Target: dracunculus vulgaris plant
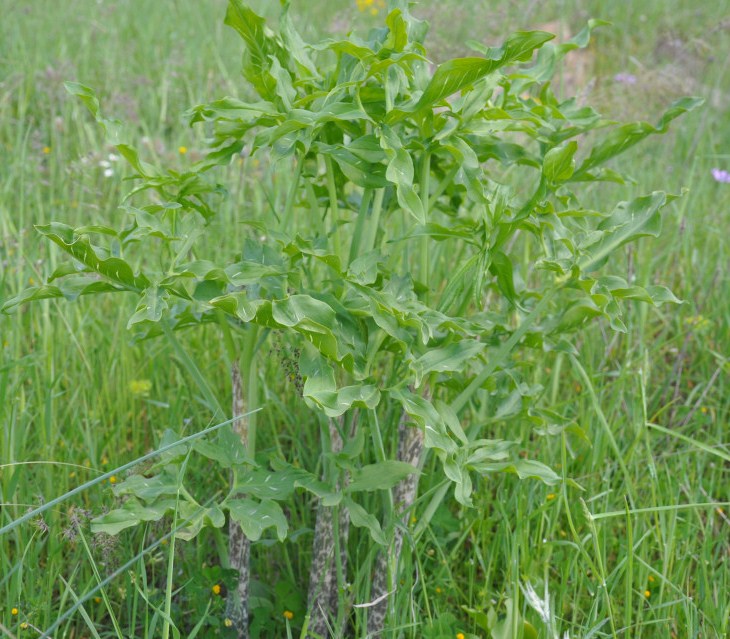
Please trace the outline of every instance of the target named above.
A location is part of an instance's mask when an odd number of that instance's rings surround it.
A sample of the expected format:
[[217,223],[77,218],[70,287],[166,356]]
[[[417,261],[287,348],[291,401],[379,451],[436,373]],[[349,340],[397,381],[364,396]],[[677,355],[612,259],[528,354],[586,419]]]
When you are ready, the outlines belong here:
[[[139,300],[128,326],[140,340],[167,336],[215,410],[221,411],[211,381],[203,379],[185,347],[185,332],[203,324],[218,326],[230,362],[234,417],[260,405],[257,365],[272,330],[297,349],[296,378],[286,389],[310,409],[307,427],[320,430],[322,466],[298,469],[283,457],[257,458],[253,417],[161,460],[153,477],[132,476],[114,487],[125,505],[93,520],[94,530],[113,533],[174,511],[191,522],[176,535],[189,540],[204,527],[219,529],[229,522],[229,565],[239,572],[239,587],[231,591],[230,613],[239,637],[248,637],[248,545],[271,529],[284,541],[289,527],[282,507],[296,490],[308,491],[318,503],[308,588],[308,634],[322,637],[353,622],[376,637],[404,611],[395,609],[403,551],[418,492],[418,474],[428,454],[437,458],[444,479],[425,511],[432,514],[451,486],[455,500],[470,507],[475,483],[498,471],[555,484],[562,479],[542,463],[514,455],[515,441],[489,439],[482,426],[489,417],[529,418],[536,426],[562,425],[554,412],[540,408],[540,389],[527,383],[512,355],[525,349],[558,350],[575,359],[569,336],[593,318],[606,318],[613,330],[623,331],[621,300],[634,299],[653,304],[678,301],[665,287],[640,287],[603,271],[610,255],[626,243],[660,233],[660,211],[675,198],[658,191],[597,211],[584,208],[578,196],[587,182],[624,182],[626,176],[605,164],[648,136],[665,132],[671,121],[701,102],[689,97],[673,103],[655,125],[644,122],[621,124],[603,118],[595,109],[555,95],[549,83],[565,54],[586,44],[598,22],[592,20],[570,42],[552,44],[553,35],[539,31],[513,33],[500,47],[468,42],[474,54],[433,66],[425,46],[427,24],[413,16],[406,1],[392,0],[384,26],[367,36],[309,44],[298,34],[285,0],[276,32],[242,0],[230,0],[225,21],[244,41],[242,97],[227,97],[190,109],[189,122],[207,127],[211,146],[204,158],[183,172],[152,167],[120,136],[118,123],[103,117],[94,92],[79,83],[66,86],[82,100],[135,171],[139,184],[122,205],[128,220],[122,228],[94,225],[75,229],[56,221],[37,229],[74,258],[40,285],[5,304],[5,311],[34,300],[128,291]],[[198,238],[207,233],[226,185],[218,184],[220,169],[245,152],[273,165],[290,180],[284,205],[256,210],[250,237],[230,259],[200,250]],[[230,471],[230,485],[225,497],[203,508],[189,491],[179,492],[179,465],[191,449]],[[367,600],[354,603],[348,594],[348,539],[353,525],[371,538],[375,567]],[[361,499],[362,492],[376,493],[379,499]],[[429,524],[420,518],[415,534]]]

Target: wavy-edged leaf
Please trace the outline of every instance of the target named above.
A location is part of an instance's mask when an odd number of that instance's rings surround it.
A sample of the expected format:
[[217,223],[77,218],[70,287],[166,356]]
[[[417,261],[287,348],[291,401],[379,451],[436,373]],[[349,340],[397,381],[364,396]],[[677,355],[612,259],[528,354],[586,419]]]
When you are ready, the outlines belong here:
[[67,92],[81,100],[104,131],[109,144],[115,145],[120,143],[122,134],[122,124],[119,120],[115,119],[106,118],[102,116],[98,99],[93,89],[77,82],[65,82],[64,87]]
[[218,504],[214,504],[207,508],[201,508],[199,505],[186,501],[180,503],[178,515],[178,519],[188,522],[175,533],[175,537],[187,541],[192,539],[197,536],[204,527],[221,528],[225,525],[225,515]]
[[543,173],[550,182],[560,182],[568,180],[573,174],[575,170],[575,162],[574,157],[578,147],[577,142],[571,141],[566,144],[550,149],[545,155],[543,162]]
[[424,429],[424,443],[427,448],[433,448],[448,454],[456,453],[457,445],[448,435],[445,422],[443,418],[430,401],[405,389],[392,389],[388,392],[392,398],[401,403],[405,412],[409,415],[418,426]]
[[229,468],[247,463],[253,465],[253,460],[247,455],[245,447],[240,438],[229,425],[220,430],[215,440],[203,439],[197,440],[193,445],[194,450],[200,454],[216,462],[223,468]]
[[131,266],[121,258],[100,256],[101,249],[92,246],[87,235],[76,236],[72,227],[61,223],[53,222],[46,225],[39,225],[35,228],[84,265],[115,283],[139,292],[149,286],[150,282],[144,274],[135,274]]
[[418,473],[418,469],[409,463],[401,461],[391,460],[388,460],[378,463],[367,465],[352,471],[351,476],[351,481],[346,490],[349,493],[361,491],[372,491],[391,488],[410,475]]
[[137,305],[135,313],[129,319],[127,325],[128,329],[137,324],[143,322],[159,322],[168,306],[167,300],[170,296],[169,292],[156,286],[149,286],[143,293]]
[[269,528],[275,528],[279,541],[283,541],[286,537],[288,530],[288,524],[285,516],[281,508],[275,501],[267,500],[259,502],[249,499],[242,498],[229,500],[224,505],[229,511],[232,520],[238,523],[248,539],[255,541],[259,540],[263,532]]
[[397,52],[402,52],[408,42],[408,25],[402,14],[401,9],[394,9],[388,15],[386,19],[386,24],[389,30],[388,36],[383,44],[384,48]]
[[146,506],[134,498],[129,498],[121,508],[113,510],[91,520],[91,531],[96,534],[103,533],[115,535],[127,528],[137,525],[142,522],[158,521],[168,513],[174,511],[178,503],[176,499],[161,500]]
[[622,202],[617,205],[610,215],[598,225],[598,230],[602,232],[598,238],[589,244],[580,247],[584,254],[579,261],[580,270],[588,272],[602,265],[609,255],[622,245],[641,237],[648,236],[658,236],[661,229],[661,220],[659,212],[666,204],[676,198],[676,196],[667,196],[664,192],[657,191],[647,196],[637,198],[629,202]]
[[429,348],[425,353],[408,364],[415,376],[415,386],[419,387],[424,377],[432,372],[460,371],[466,367],[467,363],[484,350],[485,344],[472,340],[463,340],[440,347]]
[[113,489],[114,493],[117,497],[128,496],[133,496],[147,503],[153,502],[161,496],[170,496],[177,495],[179,488],[179,483],[176,473],[170,472],[170,468],[165,468],[160,474],[150,477],[146,477],[140,474],[132,475],[119,484],[115,485]]
[[229,0],[228,8],[224,22],[238,32],[246,44],[246,52],[243,57],[243,74],[264,100],[275,102],[277,97],[276,79],[269,72],[271,61],[270,56],[274,57],[281,63],[285,63],[287,58],[285,51],[268,28],[264,19],[253,11],[240,0]]
[[521,479],[537,479],[548,485],[554,485],[561,480],[560,476],[547,466],[537,461],[521,459],[519,460],[504,462],[486,462],[475,465],[475,470],[482,474],[487,474],[497,472],[514,473]]
[[451,59],[439,66],[418,102],[411,108],[393,109],[386,118],[387,124],[394,124],[411,113],[430,108],[440,101],[502,67],[512,63],[524,61],[529,58],[534,50],[556,36],[539,30],[530,32],[518,32],[511,35],[501,48],[495,49],[484,48],[486,58],[471,57]]
[[588,157],[576,171],[574,177],[578,178],[595,167],[622,153],[650,135],[655,134],[662,134],[666,132],[671,121],[684,114],[693,110],[704,103],[704,99],[696,97],[684,97],[672,103],[662,116],[656,127],[646,122],[637,122],[624,124],[612,130],[603,141],[593,147]]
[[375,542],[381,545],[387,545],[387,539],[386,539],[379,521],[374,515],[348,497],[343,498],[343,504],[347,509],[351,521],[354,526],[366,528]]
[[376,386],[368,384],[359,384],[337,388],[335,380],[335,372],[331,365],[319,354],[310,355],[305,352],[300,360],[300,373],[305,379],[303,395],[308,404],[313,407],[321,409],[329,417],[337,417],[353,407],[372,409],[376,408],[380,400],[380,392]]
[[66,277],[57,286],[48,284],[36,287],[31,287],[23,291],[16,296],[5,301],[0,310],[4,313],[14,313],[18,307],[31,302],[62,297],[70,301],[75,301],[81,296],[118,292],[125,292],[129,289],[119,287],[107,282],[96,280],[88,276],[80,275]]

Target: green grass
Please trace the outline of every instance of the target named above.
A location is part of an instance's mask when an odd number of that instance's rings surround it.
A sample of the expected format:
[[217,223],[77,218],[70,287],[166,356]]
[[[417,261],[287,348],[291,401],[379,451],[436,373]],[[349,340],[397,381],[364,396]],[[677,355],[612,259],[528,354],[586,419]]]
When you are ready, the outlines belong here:
[[[521,2],[422,2],[439,55],[466,53],[463,42],[472,37],[495,45],[512,29],[533,28],[565,15],[574,30],[589,16],[611,20],[589,48],[585,76],[563,78],[567,87],[581,79],[608,115],[653,118],[665,104],[684,92],[705,95],[709,104],[621,160],[638,183],[629,189],[595,188],[588,197],[595,206],[659,188],[690,193],[667,209],[663,235],[627,251],[623,268],[640,284],[663,283],[687,303],[677,307],[630,306],[627,335],[617,336],[596,324],[576,341],[581,365],[560,354],[526,352],[532,383],[544,385],[543,404],[572,418],[563,435],[537,437],[526,419],[490,420],[498,406],[484,406],[479,421],[490,437],[521,438],[525,455],[544,461],[574,481],[557,490],[506,476],[480,482],[475,510],[459,508],[448,497],[429,506],[439,487],[435,463],[426,466],[404,559],[413,563],[414,584],[400,591],[402,618],[391,636],[441,636],[429,626],[484,637],[464,608],[504,610],[507,598],[547,637],[537,614],[526,606],[520,584],[532,583],[540,595],[548,584],[557,626],[572,637],[730,637],[730,507],[715,504],[728,501],[730,290],[727,277],[730,186],[713,182],[711,167],[730,169],[727,2],[699,3],[685,0],[612,3],[572,0]],[[50,275],[63,258],[32,227],[55,218],[74,225],[121,220],[117,205],[128,188],[121,162],[111,161],[96,126],[61,85],[67,79],[94,86],[108,111],[128,121],[151,157],[170,165],[187,163],[202,149],[202,132],[183,127],[179,116],[188,106],[225,94],[247,93],[237,71],[240,46],[222,23],[224,0],[189,2],[1,2],[0,10],[0,302]],[[154,449],[166,428],[187,434],[211,424],[211,409],[169,345],[161,340],[133,346],[125,327],[133,302],[120,296],[100,304],[45,302],[0,319],[0,525],[104,472]],[[163,526],[102,539],[80,538],[74,523],[113,505],[108,481],[0,538],[0,634],[34,637],[96,584],[95,569],[104,577],[170,531]],[[163,622],[148,603],[164,606],[170,545],[161,544],[105,588],[105,594],[60,626],[55,637],[116,636],[110,608],[126,636],[159,636]],[[285,609],[294,612],[293,628],[302,627],[314,507],[301,495],[288,512],[294,537],[283,544],[254,544],[254,588],[266,636],[286,636]],[[171,617],[186,637],[203,618],[202,637],[225,632],[223,600],[210,589],[231,579],[220,569],[219,540],[207,532],[196,543],[176,542]],[[273,355],[259,373],[265,404],[258,423],[261,451],[281,450],[304,468],[318,467],[315,419],[286,393]],[[287,176],[247,158],[227,173],[234,195],[223,204],[211,250],[232,254],[248,232],[237,220],[250,216],[287,196]],[[377,21],[345,0],[293,2],[305,31],[363,30]],[[201,330],[186,346],[223,405],[230,403],[224,348],[213,331]],[[353,539],[350,576],[353,602],[367,601],[373,550]],[[203,500],[228,480],[195,465]],[[621,71],[635,74],[638,83],[624,86],[612,78]]]

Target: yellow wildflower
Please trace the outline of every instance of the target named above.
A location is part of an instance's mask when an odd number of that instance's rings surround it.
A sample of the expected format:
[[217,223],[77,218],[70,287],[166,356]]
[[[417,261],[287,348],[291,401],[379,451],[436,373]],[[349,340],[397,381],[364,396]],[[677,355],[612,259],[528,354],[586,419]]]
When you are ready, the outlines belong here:
[[109,479],[109,483],[112,484],[113,484],[117,483],[118,479],[117,480],[116,476],[111,476]]
[[644,592],[644,596],[647,598],[649,598],[651,596],[651,592],[649,590],[645,590]]
[[216,584],[212,586],[212,590],[213,594],[218,595],[219,595],[221,591],[221,586],[218,584]]
[[556,494],[552,493],[548,493],[546,497],[548,501],[554,500],[556,498]]
[[178,147],[178,151],[181,155],[185,155],[187,152],[188,151],[187,147],[183,146]]
[[129,384],[129,389],[132,394],[138,396],[147,396],[152,388],[151,380],[142,379],[144,380],[132,380]]
[[48,146],[44,146],[42,150],[43,154],[47,154],[46,155],[50,154],[52,149]]
[[462,633],[460,632],[456,634],[456,639],[465,639],[465,635]]
[[19,611],[17,607],[13,607],[11,610],[11,615],[13,616],[17,616],[19,613]]
[[229,618],[225,618],[224,621],[224,626],[229,628],[232,627],[233,623],[231,619]]
[[283,616],[288,620],[292,620],[294,616],[294,614],[292,611],[286,610],[283,612]]

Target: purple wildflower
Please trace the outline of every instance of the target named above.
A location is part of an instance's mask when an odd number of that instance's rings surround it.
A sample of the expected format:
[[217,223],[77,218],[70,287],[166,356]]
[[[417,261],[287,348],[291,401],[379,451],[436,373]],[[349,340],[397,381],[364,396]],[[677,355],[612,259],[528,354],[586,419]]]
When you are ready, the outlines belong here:
[[637,78],[635,75],[628,73],[619,73],[614,76],[614,81],[622,84],[633,85],[637,84]]
[[730,184],[730,172],[717,168],[713,168],[711,171],[713,177],[716,182]]

